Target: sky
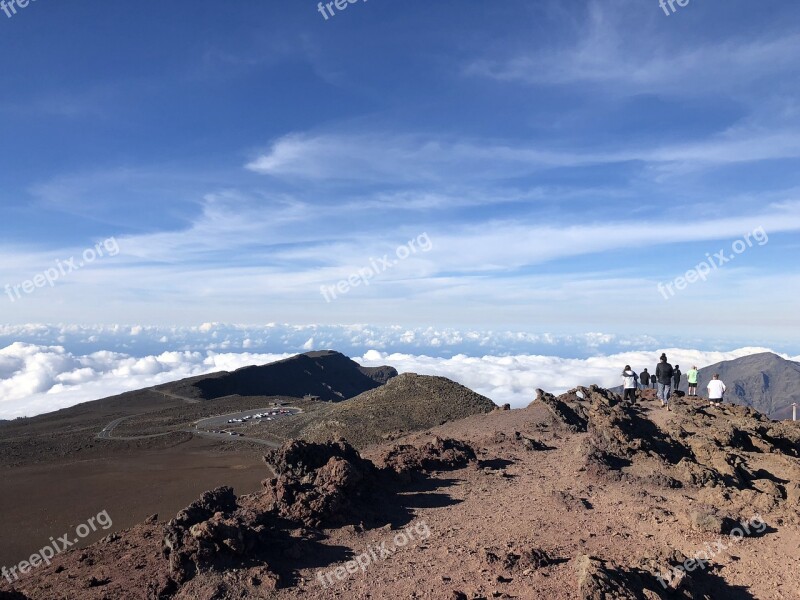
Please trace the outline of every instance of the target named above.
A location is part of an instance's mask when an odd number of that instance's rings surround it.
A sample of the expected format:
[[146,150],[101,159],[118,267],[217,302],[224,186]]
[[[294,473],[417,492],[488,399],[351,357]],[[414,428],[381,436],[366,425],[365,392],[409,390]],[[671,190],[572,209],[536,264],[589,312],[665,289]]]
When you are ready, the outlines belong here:
[[327,8],[309,0],[216,2],[180,0],[144,5],[38,0],[0,13],[4,60],[0,73],[0,320],[0,386],[28,389],[6,413],[30,410],[23,399],[51,392],[70,361],[106,352],[122,361],[186,352],[208,360],[220,354],[276,356],[330,345],[355,356],[497,357],[545,355],[565,360],[674,348],[711,353],[765,347],[792,357],[797,355],[800,228],[800,4],[785,1],[693,0],[673,11],[656,0],[506,0],[502,2],[361,0]]

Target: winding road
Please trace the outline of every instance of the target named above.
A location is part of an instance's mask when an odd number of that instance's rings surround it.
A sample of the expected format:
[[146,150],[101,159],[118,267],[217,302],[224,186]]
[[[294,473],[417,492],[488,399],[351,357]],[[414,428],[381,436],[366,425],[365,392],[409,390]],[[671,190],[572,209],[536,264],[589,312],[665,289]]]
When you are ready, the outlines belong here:
[[[195,428],[179,429],[173,431],[153,434],[134,436],[112,436],[113,430],[125,420],[145,413],[120,417],[109,422],[95,437],[99,439],[126,441],[131,441],[161,437],[180,432],[185,432],[200,436],[217,440],[251,442],[274,448],[278,448],[282,445],[278,442],[247,436],[236,436],[200,429],[200,425],[214,425],[226,423],[228,418],[239,418],[246,415],[275,410],[275,407],[262,409],[252,410],[204,418],[196,422]],[[199,403],[199,400],[179,396],[171,393],[153,389],[153,391],[168,397],[185,401],[192,404]],[[280,407],[283,410],[293,411],[278,418],[283,418],[300,413],[303,410],[295,407]]]
[[135,415],[130,415],[123,417],[119,418],[112,421],[97,434],[96,433],[96,438],[101,439],[116,439],[112,438],[111,434],[114,428],[126,419],[130,418]]

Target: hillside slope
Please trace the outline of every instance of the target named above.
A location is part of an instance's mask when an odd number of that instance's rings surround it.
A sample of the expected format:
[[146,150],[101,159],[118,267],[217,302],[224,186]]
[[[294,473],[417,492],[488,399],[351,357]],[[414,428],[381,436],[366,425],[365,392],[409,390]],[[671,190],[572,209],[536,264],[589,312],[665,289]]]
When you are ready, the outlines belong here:
[[489,412],[497,407],[491,400],[471,390],[444,377],[428,376],[406,373],[392,379],[385,385],[333,406],[325,416],[303,430],[301,436],[305,439],[321,441],[342,437],[360,447],[383,441],[389,437],[429,428],[476,414]]
[[406,373],[390,379],[385,385],[343,402],[331,404],[321,403],[306,409],[304,413],[290,419],[271,425],[272,430],[285,439],[302,439],[316,441],[335,440],[342,437],[359,449],[415,431],[419,431],[473,415],[489,412],[497,408],[491,400],[447,378]]

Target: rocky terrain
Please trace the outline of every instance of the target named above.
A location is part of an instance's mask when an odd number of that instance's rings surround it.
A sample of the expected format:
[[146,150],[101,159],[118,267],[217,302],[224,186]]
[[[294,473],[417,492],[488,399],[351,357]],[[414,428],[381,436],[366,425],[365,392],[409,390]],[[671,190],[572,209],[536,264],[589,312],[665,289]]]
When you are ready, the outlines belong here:
[[622,406],[616,394],[593,386],[575,389],[558,397],[540,391],[528,409],[483,412],[359,451],[346,442],[293,441],[265,454],[264,479],[258,492],[236,495],[227,486],[210,490],[175,515],[155,516],[134,527],[114,534],[86,549],[63,553],[11,585],[4,579],[0,598],[62,599],[389,598],[469,599],[490,598],[606,599],[617,598],[797,599],[800,580],[800,428],[794,423],[772,421],[747,407],[730,406],[711,409],[692,399],[676,398],[672,411],[663,410],[648,391],[635,407]]
[[[164,514],[178,510],[204,490],[222,485],[232,486],[239,494],[257,490],[263,475],[260,464],[265,449],[293,438],[321,440],[345,437],[358,447],[495,408],[493,402],[447,379],[409,375],[398,377],[392,367],[364,368],[337,352],[314,352],[276,363],[244,370],[247,378],[259,373],[265,377],[261,390],[288,389],[299,396],[243,396],[231,393],[217,398],[184,397],[176,392],[191,387],[187,380],[86,403],[49,414],[2,424],[0,431],[0,465],[4,470],[4,494],[0,494],[0,565],[14,563],[38,549],[54,532],[61,532],[102,509],[113,515],[115,528],[128,528],[155,512]],[[244,437],[208,436],[194,426],[201,419],[277,405],[296,407],[303,412],[296,417],[234,425]],[[320,385],[339,400],[335,402],[301,398]],[[276,373],[293,377],[288,383],[270,387]],[[82,545],[97,540],[99,533],[82,540]],[[382,395],[383,382],[393,383]]]

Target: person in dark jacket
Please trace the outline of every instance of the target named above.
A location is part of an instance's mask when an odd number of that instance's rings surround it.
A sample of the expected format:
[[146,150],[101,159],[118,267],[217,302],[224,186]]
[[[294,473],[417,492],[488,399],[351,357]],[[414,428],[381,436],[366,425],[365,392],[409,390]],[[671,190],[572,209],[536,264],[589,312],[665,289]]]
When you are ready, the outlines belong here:
[[675,392],[679,391],[680,384],[682,373],[680,370],[679,365],[675,365],[674,369],[673,378],[673,391]]
[[650,384],[650,380],[651,376],[648,371],[646,367],[643,372],[640,375],[640,382],[644,389],[645,388],[649,388]]
[[656,376],[658,387],[658,398],[662,401],[662,406],[670,410],[669,402],[671,394],[671,388],[674,371],[672,365],[668,363],[666,354],[662,353],[659,364],[656,369]]

